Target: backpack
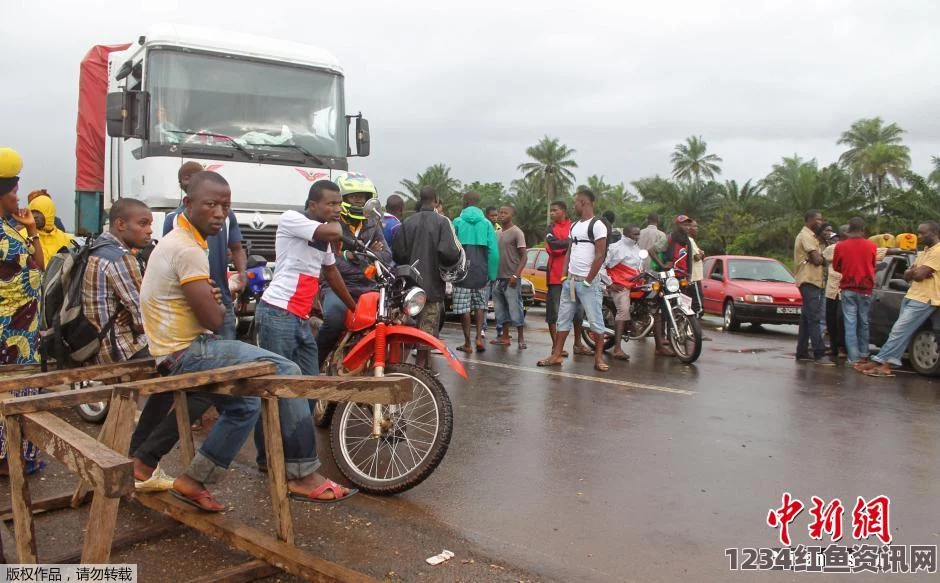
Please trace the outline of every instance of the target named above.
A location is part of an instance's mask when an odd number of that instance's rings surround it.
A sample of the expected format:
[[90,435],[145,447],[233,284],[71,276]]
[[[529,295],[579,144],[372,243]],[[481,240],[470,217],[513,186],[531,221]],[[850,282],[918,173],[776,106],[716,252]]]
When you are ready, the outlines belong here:
[[102,242],[89,239],[83,246],[63,248],[48,261],[42,285],[42,297],[40,307],[40,347],[42,367],[45,371],[49,359],[53,358],[60,369],[81,366],[98,354],[102,338],[110,334],[112,355],[117,361],[114,325],[117,317],[122,310],[117,310],[100,331],[84,314],[82,302],[83,281],[89,258],[95,250],[104,246]]
[[607,243],[605,246],[604,255],[604,259],[606,263],[607,253],[611,244],[616,241],[611,240],[613,232],[612,227],[605,219],[595,216],[590,219],[587,229],[588,235],[588,239],[579,239],[571,238],[572,244],[585,243],[591,243],[592,246],[595,241],[593,231],[595,224],[599,221],[603,223],[607,229]]

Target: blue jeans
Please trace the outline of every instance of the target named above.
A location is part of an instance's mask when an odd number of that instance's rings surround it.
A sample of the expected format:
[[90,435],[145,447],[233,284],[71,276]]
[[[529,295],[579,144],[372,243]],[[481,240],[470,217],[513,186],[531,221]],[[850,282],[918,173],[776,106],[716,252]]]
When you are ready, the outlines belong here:
[[[583,318],[588,321],[592,332],[602,334],[605,330],[602,310],[604,287],[597,277],[589,287],[585,285],[583,280],[575,280],[570,277],[563,281],[561,291],[557,324],[557,332],[569,332],[572,328],[575,319],[583,312]],[[575,285],[575,300],[571,296],[571,285]]]
[[796,353],[797,357],[808,356],[810,344],[813,351],[813,357],[818,360],[824,356],[826,350],[823,340],[821,327],[825,317],[824,290],[811,284],[803,284],[799,286],[802,299],[802,312],[799,327],[799,333]]
[[509,323],[518,328],[524,326],[524,314],[522,298],[522,284],[520,280],[515,287],[510,286],[508,278],[495,281],[492,294],[494,302],[495,314],[497,324],[501,327]]
[[319,356],[326,358],[335,348],[345,329],[345,322],[347,307],[332,289],[326,289],[323,294],[321,304],[322,308],[323,322],[318,331],[316,338],[316,343]]
[[[260,411],[260,398],[252,396],[244,397],[203,393],[219,411],[220,417],[206,438],[189,467],[183,473],[201,483],[213,483],[222,478],[235,456],[248,438],[258,419]],[[208,334],[196,338],[183,354],[172,370],[171,375],[212,370],[223,367],[262,361],[275,363],[278,375],[298,375],[300,371],[296,364],[282,357],[253,345],[237,341],[222,340]],[[285,442],[291,433],[285,433]]]
[[931,316],[937,308],[929,304],[905,298],[902,302],[899,316],[892,328],[889,337],[876,356],[871,359],[879,363],[885,363],[901,367],[901,359],[912,337]]
[[[317,343],[307,320],[266,302],[260,301],[255,312],[260,347],[292,361],[300,369],[296,374],[315,376],[319,374]],[[300,479],[315,472],[320,466],[316,448],[315,434],[310,412],[317,401],[300,398],[279,399],[280,424],[283,437],[288,479]],[[256,423],[254,438],[257,451],[257,461],[260,467],[267,466],[262,422]]]
[[214,332],[223,340],[237,340],[237,323],[233,304],[226,304],[223,323],[219,329]]
[[841,302],[844,321],[845,343],[848,362],[852,364],[857,362],[861,358],[868,358],[870,337],[869,314],[872,299],[871,295],[862,294],[849,290],[843,290],[841,294]]

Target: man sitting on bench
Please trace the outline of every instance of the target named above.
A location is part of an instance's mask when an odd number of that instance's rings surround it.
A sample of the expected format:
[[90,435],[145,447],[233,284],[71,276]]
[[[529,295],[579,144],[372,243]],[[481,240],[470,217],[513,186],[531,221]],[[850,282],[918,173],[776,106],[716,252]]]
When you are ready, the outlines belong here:
[[[141,289],[141,307],[151,353],[158,361],[158,369],[162,375],[183,374],[260,361],[275,363],[278,375],[300,375],[300,368],[288,359],[246,343],[221,339],[206,332],[221,326],[224,314],[218,291],[210,280],[205,238],[220,231],[229,211],[231,191],[226,179],[214,172],[203,170],[192,177],[187,195],[184,199],[185,209],[178,219],[178,226],[159,243],[150,258]],[[217,512],[225,509],[204,486],[220,479],[253,430],[260,411],[260,398],[231,396],[205,393],[220,412],[219,418],[187,469],[173,483],[172,495],[204,511]],[[316,488],[314,472],[307,460],[315,458],[312,421],[306,399],[285,399],[280,402],[280,419],[283,436],[289,490],[293,495],[308,495]],[[342,235],[337,229],[336,239]]]

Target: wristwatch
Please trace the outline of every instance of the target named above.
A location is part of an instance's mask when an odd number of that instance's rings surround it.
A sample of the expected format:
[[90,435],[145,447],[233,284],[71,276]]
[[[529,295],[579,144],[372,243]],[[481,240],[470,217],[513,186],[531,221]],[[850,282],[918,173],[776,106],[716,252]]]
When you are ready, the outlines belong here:
[[515,274],[511,276],[511,279],[519,279],[519,277]]

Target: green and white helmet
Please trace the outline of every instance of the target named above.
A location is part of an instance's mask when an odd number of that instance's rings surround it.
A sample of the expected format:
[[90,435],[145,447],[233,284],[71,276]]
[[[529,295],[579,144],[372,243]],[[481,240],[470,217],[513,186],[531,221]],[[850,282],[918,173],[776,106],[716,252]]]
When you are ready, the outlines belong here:
[[367,194],[369,199],[377,198],[377,191],[372,181],[362,174],[351,172],[337,181],[343,200],[341,214],[345,217],[355,220],[362,221],[366,219],[362,206],[354,206],[346,201],[346,196],[355,193],[363,193]]

